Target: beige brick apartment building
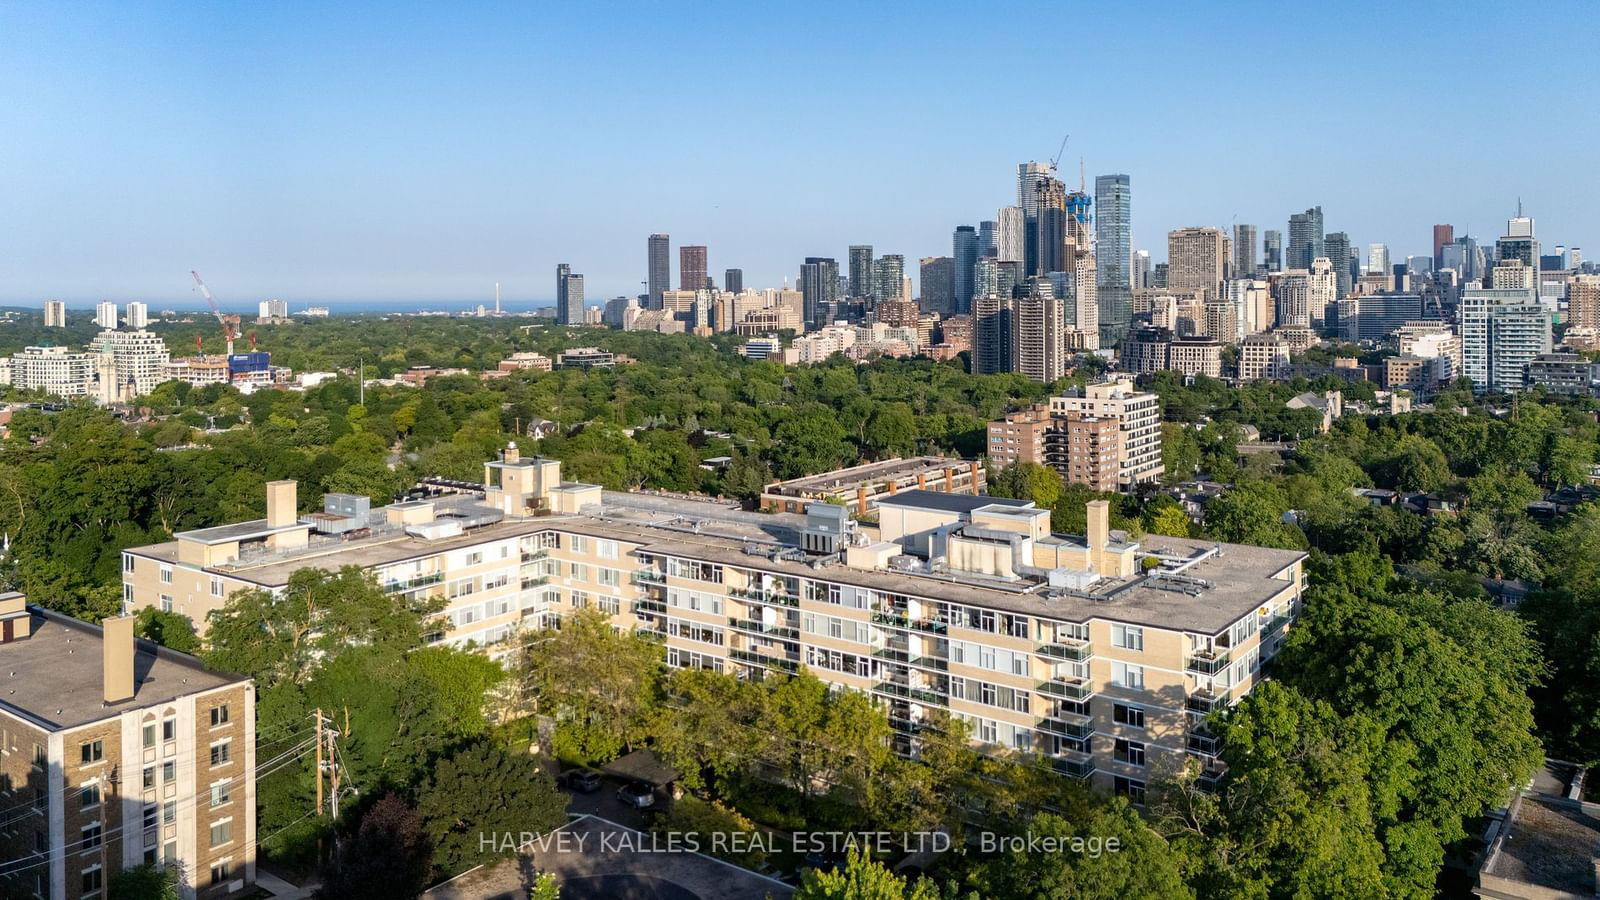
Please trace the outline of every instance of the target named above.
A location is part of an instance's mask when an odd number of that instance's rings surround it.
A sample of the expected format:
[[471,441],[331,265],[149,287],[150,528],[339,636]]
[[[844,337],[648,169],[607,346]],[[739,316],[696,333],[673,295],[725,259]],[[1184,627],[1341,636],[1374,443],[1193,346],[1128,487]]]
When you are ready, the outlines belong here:
[[[617,624],[661,639],[673,666],[699,666],[756,677],[808,668],[827,682],[871,693],[885,705],[908,751],[931,710],[944,709],[969,721],[978,742],[1033,752],[1064,773],[1140,799],[1151,774],[1192,760],[1216,778],[1216,742],[1203,728],[1204,713],[1248,693],[1299,607],[1303,553],[1156,536],[1136,540],[1109,529],[1107,505],[1091,503],[1087,536],[1052,535],[1049,511],[1021,501],[915,488],[874,497],[875,522],[854,522],[845,506],[814,501],[803,515],[747,512],[714,502],[621,493],[561,481],[559,462],[520,458],[514,447],[487,467],[483,493],[398,504],[379,510],[291,517],[284,484],[270,486],[278,501],[264,521],[180,534],[174,542],[126,551],[124,584],[129,608],[165,603],[199,621],[239,587],[280,588],[298,567],[361,565],[398,596],[415,591],[445,598],[449,627],[433,638],[503,651],[519,628],[553,623],[579,608],[603,609]],[[348,501],[334,496],[325,511]]]

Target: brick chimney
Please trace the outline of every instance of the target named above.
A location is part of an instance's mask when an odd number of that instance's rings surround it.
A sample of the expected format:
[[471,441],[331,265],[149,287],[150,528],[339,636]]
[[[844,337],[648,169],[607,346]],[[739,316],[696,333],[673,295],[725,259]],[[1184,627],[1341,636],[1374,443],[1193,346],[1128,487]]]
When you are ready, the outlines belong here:
[[287,527],[298,522],[297,503],[297,482],[293,480],[280,480],[266,483],[267,503],[267,528]]
[[132,698],[135,694],[134,675],[135,640],[133,615],[104,619],[102,624],[103,678],[103,698],[106,703],[118,703]]

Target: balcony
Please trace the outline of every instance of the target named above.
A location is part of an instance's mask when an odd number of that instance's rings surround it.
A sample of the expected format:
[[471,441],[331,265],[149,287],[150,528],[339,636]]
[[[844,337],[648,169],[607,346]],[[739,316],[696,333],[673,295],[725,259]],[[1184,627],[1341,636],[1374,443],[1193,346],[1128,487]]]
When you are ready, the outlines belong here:
[[946,671],[949,665],[948,660],[943,658],[927,656],[914,656],[906,650],[886,647],[873,652],[873,657],[891,662],[923,668]]
[[630,577],[630,583],[637,585],[666,585],[666,574],[653,569],[642,569],[634,572]]
[[757,621],[733,617],[729,617],[728,624],[733,628],[747,632],[751,632],[765,636],[772,636],[792,640],[798,640],[799,632],[797,628],[778,625],[770,625]]
[[1207,691],[1189,694],[1185,700],[1185,710],[1192,715],[1203,718],[1215,710],[1226,707],[1226,697]]
[[385,582],[380,586],[385,593],[400,593],[440,583],[444,578],[443,573],[432,573],[410,579]]
[[1071,661],[1084,661],[1090,659],[1093,655],[1092,644],[1088,641],[1061,641],[1039,645],[1035,650],[1037,654],[1057,659]]
[[1284,611],[1274,614],[1262,628],[1261,630],[1264,635],[1270,635],[1279,631],[1292,621],[1293,617],[1291,613]]
[[745,662],[780,669],[792,673],[797,672],[799,667],[798,660],[736,648],[732,648],[728,651],[730,657]]
[[784,606],[789,607],[798,607],[799,603],[798,596],[786,590],[766,590],[745,588],[728,590],[729,595],[738,599]]
[[1091,737],[1096,731],[1092,716],[1064,715],[1059,718],[1046,718],[1041,720],[1041,729],[1048,732],[1065,737],[1081,740]]
[[1212,735],[1191,732],[1187,735],[1186,748],[1189,753],[1206,758],[1214,758],[1220,755],[1221,749],[1221,739]]
[[916,735],[930,729],[929,724],[921,720],[899,715],[892,714],[887,717],[890,724],[896,731],[905,734]]
[[874,611],[872,615],[872,621],[876,624],[895,628],[920,631],[933,634],[944,635],[948,634],[948,626],[944,623],[933,620],[915,619],[896,613],[880,611]]
[[1092,776],[1096,770],[1093,754],[1070,752],[1058,756],[1050,757],[1052,767],[1057,773],[1079,779],[1086,779]]
[[659,600],[647,598],[643,598],[634,601],[633,607],[636,612],[666,613],[668,604]]
[[1226,650],[1212,650],[1208,651],[1195,651],[1186,661],[1186,670],[1208,676],[1216,675],[1228,667],[1231,661],[1231,652]]
[[640,628],[634,631],[635,638],[636,637],[658,643],[665,643],[666,636],[663,632],[652,629]]
[[939,693],[923,688],[913,687],[895,682],[887,681],[874,684],[873,691],[927,705],[948,706],[948,699]]
[[523,550],[521,553],[521,561],[525,564],[542,560],[548,558],[550,552],[548,548],[539,548],[532,550]]
[[552,577],[548,575],[540,575],[532,577],[526,577],[521,580],[521,588],[525,590],[531,588],[542,586],[548,584]]
[[1040,683],[1036,688],[1039,693],[1071,700],[1084,700],[1093,695],[1095,691],[1091,679],[1071,676],[1060,676]]

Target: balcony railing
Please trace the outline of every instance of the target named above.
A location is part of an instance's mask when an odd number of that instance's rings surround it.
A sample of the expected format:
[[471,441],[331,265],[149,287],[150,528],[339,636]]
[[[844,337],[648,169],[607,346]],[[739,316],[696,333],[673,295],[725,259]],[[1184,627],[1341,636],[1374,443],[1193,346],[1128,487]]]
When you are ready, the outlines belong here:
[[798,660],[736,648],[731,648],[728,653],[732,658],[751,663],[780,669],[792,673],[798,671],[799,665]]
[[1293,616],[1287,612],[1280,612],[1273,615],[1263,627],[1261,631],[1265,634],[1271,634],[1280,630],[1292,620]]
[[1041,729],[1049,732],[1066,737],[1082,740],[1090,737],[1097,732],[1092,717],[1086,716],[1066,715],[1059,718],[1046,718],[1041,720]]
[[1094,757],[1090,754],[1069,752],[1061,755],[1051,757],[1051,766],[1057,772],[1077,779],[1086,779],[1093,775],[1096,770]]
[[525,550],[521,552],[521,560],[524,564],[542,560],[547,558],[550,552],[548,548],[539,548],[532,550]]
[[914,619],[895,613],[879,611],[874,611],[872,617],[873,623],[896,628],[921,631],[935,634],[944,635],[948,633],[948,627],[945,623],[934,620]]
[[1212,693],[1204,692],[1197,692],[1187,696],[1185,700],[1185,711],[1202,717],[1225,705],[1225,698]]
[[758,633],[762,635],[782,637],[791,640],[797,640],[800,636],[797,628],[779,625],[770,625],[757,621],[733,617],[729,617],[728,624],[732,627],[742,631]]
[[1231,661],[1231,651],[1197,651],[1186,660],[1186,670],[1206,675],[1214,675],[1226,669]]
[[938,657],[913,655],[907,650],[886,647],[874,651],[872,655],[876,658],[907,665],[944,671],[948,669],[949,663],[947,659]]
[[1087,641],[1059,641],[1040,645],[1034,651],[1041,655],[1063,660],[1074,661],[1085,661],[1093,656],[1092,644]]
[[521,580],[521,588],[525,590],[530,588],[542,586],[548,584],[551,578],[549,575],[541,575],[533,577],[526,577]]
[[630,577],[630,582],[637,585],[666,585],[666,574],[653,569],[642,569],[634,572]]
[[635,636],[658,643],[664,643],[666,639],[666,635],[662,632],[653,629],[639,628],[634,631]]
[[873,688],[874,691],[928,705],[948,706],[948,698],[936,692],[889,681],[878,682]]
[[728,590],[729,595],[739,599],[786,606],[791,607],[799,607],[799,597],[795,594],[786,590],[765,590],[749,588],[733,589]]
[[659,600],[648,598],[642,598],[634,601],[634,607],[635,611],[641,611],[659,613],[665,613],[667,610],[667,604]]
[[444,578],[443,573],[433,573],[409,579],[385,582],[381,586],[384,593],[399,593],[440,583]]
[[1092,679],[1065,676],[1058,677],[1042,682],[1037,687],[1038,692],[1051,696],[1074,700],[1080,700],[1087,699],[1095,693]]
[[1215,757],[1221,754],[1221,740],[1217,736],[1191,733],[1187,735],[1186,749],[1191,753],[1203,757]]

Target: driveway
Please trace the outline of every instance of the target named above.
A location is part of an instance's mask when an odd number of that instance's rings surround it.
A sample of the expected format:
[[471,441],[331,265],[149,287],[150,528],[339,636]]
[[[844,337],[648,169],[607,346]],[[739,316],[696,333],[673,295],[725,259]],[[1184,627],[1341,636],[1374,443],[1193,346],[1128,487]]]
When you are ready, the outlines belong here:
[[[561,884],[561,900],[765,900],[786,900],[793,894],[792,886],[704,855],[665,845],[640,830],[591,815],[583,815],[543,840],[530,845],[518,856],[489,867],[473,870],[424,894],[428,900],[523,900],[538,873],[553,873]],[[612,791],[575,797],[574,813],[584,800],[603,806]]]

